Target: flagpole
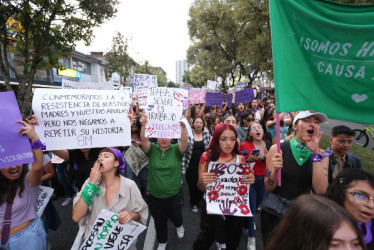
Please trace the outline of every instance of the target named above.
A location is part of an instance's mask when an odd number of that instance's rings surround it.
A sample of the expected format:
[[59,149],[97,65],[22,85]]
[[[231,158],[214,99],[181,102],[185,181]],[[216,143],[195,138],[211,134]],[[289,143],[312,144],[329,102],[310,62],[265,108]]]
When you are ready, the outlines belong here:
[[[276,129],[277,145],[277,153],[281,154],[280,143],[281,138],[280,131],[280,120],[279,118],[280,114],[278,113],[276,113]],[[278,169],[277,176],[278,174],[278,186],[281,186],[281,169]]]

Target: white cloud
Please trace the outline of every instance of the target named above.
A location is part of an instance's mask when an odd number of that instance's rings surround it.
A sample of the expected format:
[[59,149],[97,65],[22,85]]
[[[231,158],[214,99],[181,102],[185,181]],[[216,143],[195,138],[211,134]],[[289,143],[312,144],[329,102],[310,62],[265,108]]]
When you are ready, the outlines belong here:
[[129,54],[138,62],[143,62],[147,59],[152,66],[162,67],[167,73],[167,78],[175,83],[175,64],[177,60],[185,59],[187,50],[190,43],[187,25],[188,13],[192,0],[122,0],[119,5],[116,17],[99,27],[94,29],[95,38],[89,47],[85,47],[83,42],[79,42],[76,49],[81,52],[89,54],[92,51],[109,51],[112,42],[112,38],[116,31],[121,32],[124,37],[129,39]]

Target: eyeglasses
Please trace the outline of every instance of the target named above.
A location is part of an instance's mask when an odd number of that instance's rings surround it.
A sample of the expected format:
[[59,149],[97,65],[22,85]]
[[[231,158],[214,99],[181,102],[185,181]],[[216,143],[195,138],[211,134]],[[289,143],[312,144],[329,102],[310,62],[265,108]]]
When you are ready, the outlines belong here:
[[258,130],[262,130],[262,127],[260,126],[256,126],[258,127],[252,127],[251,130],[254,131]]
[[244,119],[250,122],[255,120],[256,119],[246,118]]
[[347,142],[348,144],[352,144],[353,142],[353,140],[348,140],[341,139],[337,140],[339,143],[344,144]]
[[370,197],[364,194],[360,193],[345,191],[347,192],[354,196],[354,197],[358,203],[365,205],[369,204],[369,203],[371,199],[371,203],[374,207],[374,197]]
[[194,124],[199,125],[203,125],[205,123],[196,121],[195,120]]

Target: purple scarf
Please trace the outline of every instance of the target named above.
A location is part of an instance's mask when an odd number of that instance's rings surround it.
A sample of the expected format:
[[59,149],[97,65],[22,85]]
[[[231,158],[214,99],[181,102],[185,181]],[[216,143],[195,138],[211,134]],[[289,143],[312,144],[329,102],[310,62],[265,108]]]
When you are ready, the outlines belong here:
[[372,240],[372,234],[371,229],[372,221],[368,221],[370,222],[364,223],[358,222],[358,225],[362,234],[363,238],[364,241],[366,245],[370,243]]

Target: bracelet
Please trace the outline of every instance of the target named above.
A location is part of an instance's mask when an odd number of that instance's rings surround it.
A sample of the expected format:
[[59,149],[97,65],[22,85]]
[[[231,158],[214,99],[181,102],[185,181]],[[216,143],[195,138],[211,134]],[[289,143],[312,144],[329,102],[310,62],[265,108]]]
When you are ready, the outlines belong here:
[[311,158],[313,162],[322,162],[320,161],[326,157],[330,156],[332,153],[332,151],[330,150],[325,150],[322,154],[314,153],[311,154]]
[[34,149],[38,149],[42,148],[42,150],[46,150],[46,145],[41,142],[40,140],[37,140],[31,143],[31,148]]
[[96,195],[100,196],[100,188],[89,182],[88,183],[83,190],[81,194],[81,196],[86,204],[89,206],[92,204],[92,200],[95,194]]

